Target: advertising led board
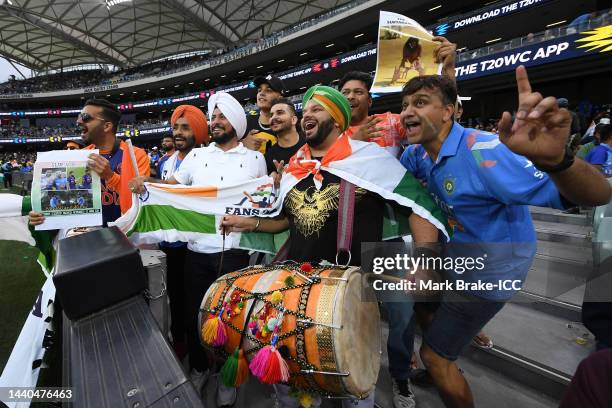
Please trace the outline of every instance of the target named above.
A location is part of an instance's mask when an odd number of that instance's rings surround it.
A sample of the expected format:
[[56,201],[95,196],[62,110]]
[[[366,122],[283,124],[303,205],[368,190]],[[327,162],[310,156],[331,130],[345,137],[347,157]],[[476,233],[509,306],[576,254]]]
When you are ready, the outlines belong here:
[[471,14],[463,15],[432,27],[430,27],[435,35],[444,36],[450,32],[458,30],[483,22],[499,18],[500,17],[522,11],[528,8],[548,2],[549,0],[518,0],[496,5],[489,8],[478,10]]

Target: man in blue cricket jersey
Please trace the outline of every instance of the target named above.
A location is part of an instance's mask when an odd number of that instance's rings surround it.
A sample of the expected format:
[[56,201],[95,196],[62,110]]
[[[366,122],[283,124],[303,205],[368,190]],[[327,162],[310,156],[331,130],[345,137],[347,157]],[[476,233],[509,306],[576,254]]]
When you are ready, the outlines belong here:
[[605,125],[600,128],[599,136],[600,138],[600,144],[590,151],[584,159],[599,169],[600,169],[604,176],[608,178],[612,177],[612,127],[609,125]]
[[51,209],[56,209],[59,203],[59,199],[54,195],[52,195],[50,199],[50,204]]
[[56,190],[66,190],[67,188],[67,179],[65,173],[59,172],[58,171],[54,184]]
[[92,187],[92,177],[89,169],[86,169],[84,174],[82,177],[82,181],[81,188],[86,189],[91,189]]
[[169,134],[164,136],[161,143],[162,149],[165,153],[159,160],[157,165],[156,172],[157,176],[161,178],[161,169],[166,161],[176,152],[173,135]]
[[456,283],[461,280],[471,285],[467,290],[443,291],[437,310],[421,321],[426,321],[420,354],[446,406],[470,407],[474,405],[470,387],[454,362],[472,339],[515,293],[516,288],[481,289],[470,283],[496,283],[500,280],[523,282],[535,254],[536,237],[527,205],[545,206],[562,209],[573,204],[598,205],[607,204],[612,196],[612,188],[597,169],[580,159],[575,159],[566,146],[570,131],[571,118],[567,110],[559,108],[554,97],[543,98],[541,94],[532,91],[525,68],[521,66],[516,70],[519,104],[515,120],[505,111],[498,125],[499,135],[464,128],[453,120],[457,94],[454,81],[441,76],[419,76],[409,81],[403,89],[401,120],[406,129],[409,146],[401,157],[402,164],[418,178],[427,183],[427,188],[448,217],[455,231],[445,254],[455,255],[469,245],[480,247],[481,254],[488,252],[484,269],[459,274],[459,270],[445,270],[446,279]]
[[69,174],[67,181],[68,181],[68,185],[70,190],[75,190],[76,188],[76,179],[73,171],[70,171]]

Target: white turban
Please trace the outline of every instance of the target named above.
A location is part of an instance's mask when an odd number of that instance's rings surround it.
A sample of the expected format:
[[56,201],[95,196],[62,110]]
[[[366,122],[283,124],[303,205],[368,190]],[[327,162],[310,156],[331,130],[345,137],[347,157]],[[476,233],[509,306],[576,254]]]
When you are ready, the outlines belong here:
[[233,97],[229,94],[224,92],[220,92],[212,95],[208,101],[208,115],[209,123],[212,123],[212,116],[213,112],[216,107],[220,110],[230,123],[235,130],[239,141],[244,137],[247,127],[246,114],[241,104]]

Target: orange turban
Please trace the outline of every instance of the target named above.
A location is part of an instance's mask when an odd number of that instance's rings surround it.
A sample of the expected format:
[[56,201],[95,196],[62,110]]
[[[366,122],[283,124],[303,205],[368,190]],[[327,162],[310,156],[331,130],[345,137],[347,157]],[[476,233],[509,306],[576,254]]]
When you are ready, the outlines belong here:
[[171,117],[171,126],[174,126],[174,124],[178,118],[185,118],[189,124],[194,134],[196,145],[208,143],[209,139],[208,128],[208,123],[204,114],[199,108],[191,105],[179,105],[174,111]]

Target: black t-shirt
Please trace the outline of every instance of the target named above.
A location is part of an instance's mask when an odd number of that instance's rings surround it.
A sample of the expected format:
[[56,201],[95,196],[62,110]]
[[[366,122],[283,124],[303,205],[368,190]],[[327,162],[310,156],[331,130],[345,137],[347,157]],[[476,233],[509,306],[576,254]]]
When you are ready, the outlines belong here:
[[255,115],[247,115],[247,130],[245,133],[245,138],[252,130],[256,130],[260,133],[258,137],[264,138],[269,140],[265,144],[265,148],[260,149],[261,152],[264,153],[276,142],[276,134],[271,130],[269,124],[263,127],[259,122],[259,114]]
[[305,144],[305,140],[301,135],[298,141],[294,146],[288,147],[281,147],[278,143],[270,147],[266,150],[265,157],[267,169],[268,174],[269,174],[276,170],[273,160],[279,161],[284,161],[285,165],[289,163],[289,159]]
[[[319,262],[323,259],[335,264],[337,249],[337,233],[338,213],[340,178],[322,170],[323,180],[321,189],[317,190],[314,184],[312,175],[300,181],[287,195],[284,201],[284,212],[287,216],[290,224],[290,246],[288,259],[300,262]],[[378,242],[382,240],[383,227],[384,199],[378,195],[357,187],[355,197],[355,206],[351,252],[351,265],[359,266],[361,262],[361,242]],[[347,254],[340,254],[340,262],[346,262]]]

